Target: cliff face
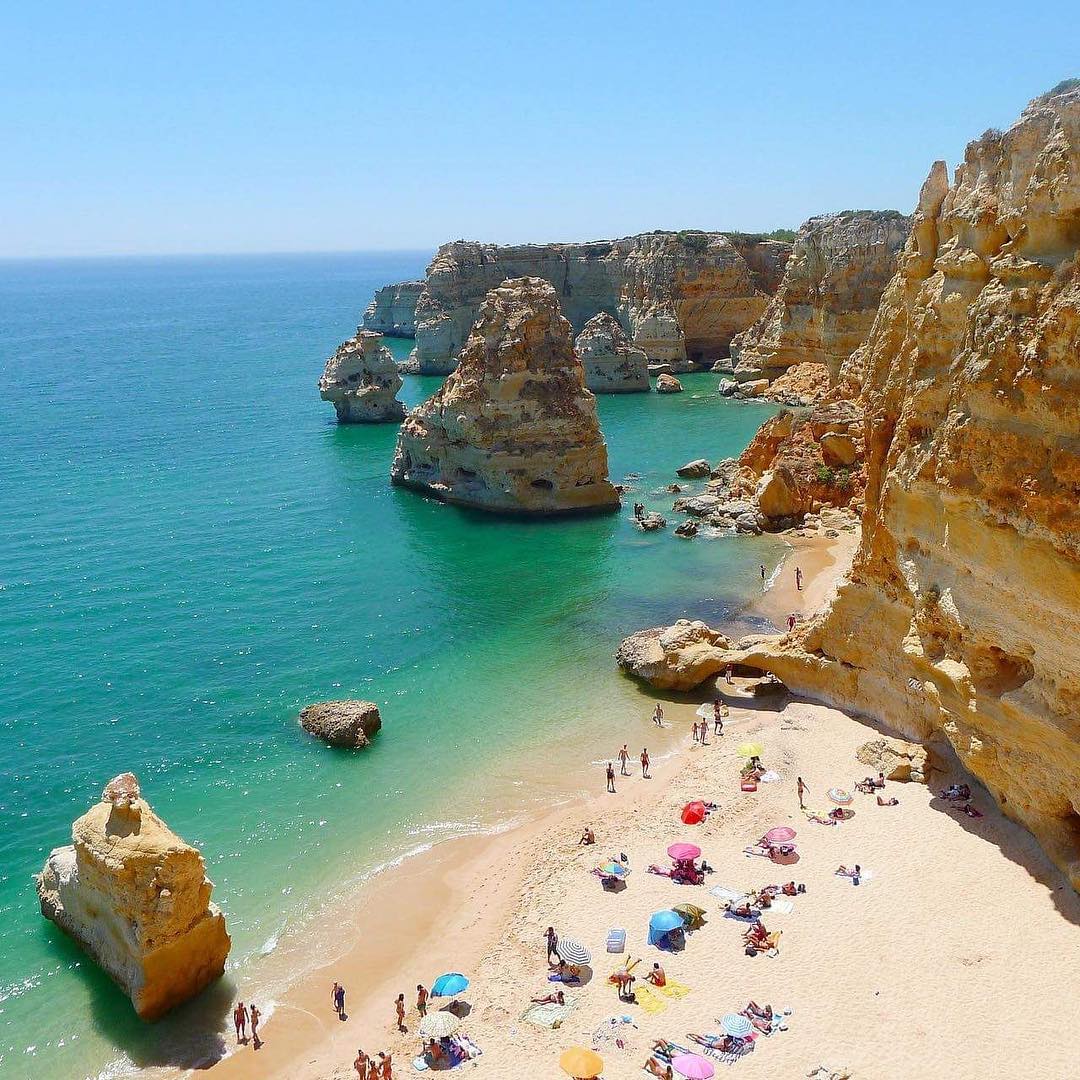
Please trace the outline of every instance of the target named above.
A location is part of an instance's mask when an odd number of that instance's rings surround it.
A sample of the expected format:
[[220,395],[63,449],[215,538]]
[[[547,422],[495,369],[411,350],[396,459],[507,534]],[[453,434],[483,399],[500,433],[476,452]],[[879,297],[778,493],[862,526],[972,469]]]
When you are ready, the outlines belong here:
[[846,358],[867,339],[882,293],[894,273],[897,256],[911,229],[911,218],[894,211],[848,211],[809,219],[799,230],[781,284],[759,320],[736,337],[730,345],[736,379],[776,378],[793,365],[809,362],[826,366],[834,383]]
[[1007,813],[1030,829],[1080,889],[1080,257],[1080,88],[1038,98],[1007,133],[990,132],[970,146],[950,188],[944,163],[937,163],[923,188],[913,228],[866,345],[852,358],[861,374],[867,480],[862,542],[852,572],[825,616],[788,636],[744,640],[731,658],[773,671],[797,690],[877,718],[915,738],[945,736],[966,768],[985,784]]
[[394,483],[417,488],[446,501],[497,512],[542,515],[616,509],[619,497],[608,479],[607,453],[597,418],[595,398],[585,387],[582,365],[573,348],[570,323],[561,315],[555,289],[539,277],[505,281],[487,295],[456,369],[434,396],[411,412],[400,431],[390,476]]
[[506,279],[526,276],[543,278],[554,287],[565,316],[577,332],[600,311],[618,317],[634,344],[654,359],[688,366],[688,359],[704,364],[726,354],[732,336],[759,316],[778,284],[790,245],[751,237],[734,241],[718,233],[656,233],[616,240],[579,244],[500,246],[458,241],[441,246],[430,266],[416,306],[416,359],[420,372],[442,375],[452,370],[486,294]]
[[319,384],[321,398],[333,403],[340,423],[398,422],[405,417],[405,406],[395,397],[403,383],[391,353],[382,343],[382,334],[360,329],[355,336],[342,344],[327,362]]
[[416,306],[424,281],[409,281],[388,285],[378,290],[363,315],[362,325],[365,329],[390,336],[405,337],[415,337],[416,327]]
[[42,913],[71,935],[128,995],[141,1019],[152,1020],[196,994],[221,975],[231,945],[222,914],[210,901],[211,887],[201,855],[172,832],[141,798],[133,775],[125,773],[107,785],[102,800],[73,824],[73,845],[53,850],[36,880]]
[[650,389],[647,357],[643,351],[631,345],[618,321],[604,311],[590,318],[574,343],[575,351],[582,363],[587,388],[594,393],[642,392]]

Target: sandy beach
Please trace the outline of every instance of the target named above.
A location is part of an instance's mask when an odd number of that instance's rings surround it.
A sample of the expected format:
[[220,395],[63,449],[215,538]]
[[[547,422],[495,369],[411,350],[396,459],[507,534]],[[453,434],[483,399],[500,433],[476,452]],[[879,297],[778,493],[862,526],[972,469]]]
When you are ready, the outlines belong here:
[[[666,702],[667,724],[685,732],[685,746],[642,779],[635,761],[616,791],[566,806],[501,834],[453,840],[374,878],[334,919],[334,958],[302,978],[274,1004],[259,1052],[244,1046],[212,1067],[215,1077],[349,1077],[357,1048],[392,1051],[396,1076],[410,1075],[417,1051],[415,987],[443,971],[461,970],[471,978],[464,1029],[484,1053],[453,1071],[484,1076],[559,1077],[558,1055],[570,1045],[588,1045],[618,1017],[621,1049],[608,1037],[596,1041],[608,1078],[639,1077],[653,1041],[662,1037],[689,1047],[688,1033],[716,1033],[719,1017],[753,1001],[790,1011],[785,1030],[756,1040],[753,1051],[732,1066],[739,1075],[801,1077],[820,1064],[878,1080],[963,1076],[1068,1079],[1080,1057],[1080,1004],[1071,990],[1080,971],[1080,901],[1026,833],[1006,820],[981,791],[974,800],[985,816],[975,821],[953,811],[934,793],[956,778],[943,758],[929,785],[889,783],[886,793],[900,805],[880,808],[872,796],[856,795],[853,818],[833,827],[810,822],[800,810],[794,783],[802,775],[810,790],[806,806],[826,810],[828,787],[849,787],[866,772],[854,752],[880,730],[835,710],[786,697],[764,705],[720,683],[732,707],[723,736],[702,747],[691,743],[694,702]],[[764,614],[814,611],[849,564],[857,534],[793,539],[792,552],[762,604]],[[767,929],[783,932],[776,957],[743,955],[741,922],[724,916],[715,886],[741,890],[792,879],[807,886],[788,912],[765,915]],[[586,945],[594,959],[581,984],[563,988],[576,1004],[557,1030],[540,1029],[521,1019],[532,998],[560,988],[549,980],[543,938],[548,925]],[[638,976],[661,961],[669,977],[691,991],[654,1011],[620,1002],[606,978],[622,963],[639,957]],[[645,944],[649,914],[681,902],[705,908],[707,923],[674,955]],[[713,870],[703,886],[681,886],[646,871],[676,839],[696,842]],[[744,854],[744,847],[776,824],[798,830],[799,860],[787,867]],[[739,791],[737,746],[748,737],[763,743],[765,763],[780,775],[751,794]],[[607,893],[590,871],[601,859],[624,852],[633,870],[626,890]],[[640,715],[614,743],[648,741],[652,698],[643,691]],[[679,808],[698,797],[719,805],[702,826],[685,826]],[[329,1000],[335,979],[347,987],[347,1022],[337,1021]],[[604,952],[609,928],[627,929],[627,951],[620,957]],[[395,1031],[393,999],[405,993],[408,1033]],[[840,863],[864,867],[860,887],[833,873]],[[596,829],[597,847],[577,846],[585,823]],[[795,557],[804,573],[804,590],[794,589]]]

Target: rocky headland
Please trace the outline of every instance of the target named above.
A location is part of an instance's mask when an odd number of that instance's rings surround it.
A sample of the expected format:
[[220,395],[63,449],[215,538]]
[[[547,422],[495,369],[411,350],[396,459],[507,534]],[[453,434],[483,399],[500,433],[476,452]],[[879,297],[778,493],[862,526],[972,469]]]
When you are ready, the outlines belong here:
[[195,995],[222,975],[231,944],[222,914],[210,900],[212,889],[201,854],[170,830],[142,798],[136,778],[128,772],[113,779],[104,789],[102,800],[72,824],[72,845],[53,850],[36,880],[42,914],[75,939],[130,997],[137,1013],[143,1020],[153,1020]]
[[589,319],[575,340],[574,347],[583,365],[586,387],[594,393],[647,392],[650,388],[647,356],[644,351],[631,345],[619,322],[606,312],[601,312]]
[[542,278],[526,277],[504,281],[486,295],[457,367],[436,394],[411,412],[401,428],[391,470],[392,482],[424,491],[446,501],[495,512],[541,515],[612,510],[619,506],[619,495],[608,479],[607,449],[599,426],[594,395],[585,386],[583,366],[574,351],[570,322],[562,316],[555,289]]
[[[774,673],[793,689],[822,701],[870,716],[910,738],[947,744],[962,765],[985,785],[1007,815],[1026,826],[1080,889],[1080,378],[1080,89],[1074,82],[1033,101],[1008,132],[989,131],[969,146],[950,186],[945,163],[936,162],[921,192],[911,235],[883,296],[869,337],[840,374],[856,385],[861,416],[851,415],[847,432],[866,461],[862,540],[852,569],[827,611],[786,635],[745,638],[724,654],[729,662]],[[848,441],[832,442],[838,460],[852,451]],[[679,650],[672,650],[672,667],[684,668]]]
[[402,379],[390,351],[382,342],[382,334],[359,328],[355,336],[341,344],[327,362],[319,384],[320,396],[334,405],[338,421],[344,423],[398,422],[405,417],[405,408],[396,396],[402,385]]
[[408,281],[388,285],[378,290],[363,315],[361,326],[365,329],[390,336],[413,338],[416,332],[416,305],[424,285],[424,281]]

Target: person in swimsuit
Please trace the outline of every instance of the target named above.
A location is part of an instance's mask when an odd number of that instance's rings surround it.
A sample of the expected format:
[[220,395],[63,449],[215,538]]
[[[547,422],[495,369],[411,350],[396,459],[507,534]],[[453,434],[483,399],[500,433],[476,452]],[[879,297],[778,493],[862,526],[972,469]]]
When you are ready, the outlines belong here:
[[405,1019],[405,1009],[404,994],[400,992],[394,1003],[398,1030],[403,1033],[407,1031],[404,1021]]
[[428,1002],[428,992],[422,984],[417,984],[417,1008],[420,1018],[426,1017]]
[[627,745],[625,743],[621,749],[618,756],[620,761],[620,774],[624,776],[629,775],[627,767],[630,755],[629,754]]
[[353,1067],[361,1080],[367,1080],[369,1058],[362,1049],[358,1049],[356,1059],[354,1060]]
[[243,1002],[239,1001],[234,1011],[233,1016],[234,1024],[236,1031],[236,1038],[238,1043],[246,1042],[246,1026],[248,1018],[248,1014]]
[[578,846],[590,846],[596,843],[595,835],[590,826],[586,826],[578,843]]
[[338,1018],[343,1021],[346,1019],[345,1010],[345,988],[336,982],[332,986],[332,999]]
[[564,992],[561,990],[554,993],[541,997],[534,997],[530,1000],[535,1004],[549,1004],[564,1005],[565,1001]]
[[608,793],[615,793],[615,773],[612,762],[609,762],[606,769],[607,787]]
[[805,809],[804,800],[805,795],[808,791],[808,789],[800,775],[797,779],[797,787],[800,809]]
[[803,577],[802,572],[800,567],[795,567],[795,575],[797,590],[802,591],[802,581]]
[[640,759],[641,760],[642,774],[643,778],[651,778],[649,773],[650,763],[650,759],[648,753],[647,748],[643,748]]
[[553,927],[549,926],[546,931],[547,957],[548,963],[550,964],[553,956],[558,959],[557,953],[558,937]]
[[664,712],[661,704],[658,702],[655,707],[653,717],[654,723],[658,726],[663,726],[664,718]]
[[659,963],[654,963],[651,971],[646,975],[646,979],[655,986],[661,987],[666,985],[666,975],[664,970]]
[[250,1007],[250,1020],[251,1034],[254,1048],[259,1049],[262,1044],[258,1032],[258,1026],[260,1018],[260,1012],[253,1003]]

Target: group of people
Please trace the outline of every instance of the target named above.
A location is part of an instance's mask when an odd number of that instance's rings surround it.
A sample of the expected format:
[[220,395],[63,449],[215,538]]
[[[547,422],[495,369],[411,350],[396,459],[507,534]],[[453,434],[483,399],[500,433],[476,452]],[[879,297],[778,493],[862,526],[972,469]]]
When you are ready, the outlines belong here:
[[353,1066],[360,1080],[392,1080],[393,1076],[392,1055],[386,1052],[380,1051],[376,1057],[369,1057],[362,1049],[358,1049]]
[[244,1001],[239,1001],[234,1009],[233,1016],[237,1044],[244,1044],[248,1043],[247,1029],[250,1024],[251,1041],[254,1049],[259,1050],[263,1044],[258,1032],[258,1027],[260,1019],[260,1011],[254,1003],[246,1007]]
[[[651,779],[650,770],[651,761],[647,748],[643,748],[639,756],[643,779]],[[623,744],[618,756],[620,763],[620,775],[629,776],[628,764],[630,757],[627,744]],[[608,793],[616,793],[615,783],[616,775],[613,762],[608,762],[606,769],[607,789]]]
[[[392,1080],[393,1075],[392,1053],[381,1050],[376,1056],[370,1056],[362,1049],[358,1049],[353,1067],[360,1080]],[[335,980],[332,987],[331,996],[336,1015],[343,1021],[348,1019],[345,1009],[345,988]],[[405,994],[400,992],[394,1001],[396,1027],[399,1033],[404,1033],[408,1030],[405,1024],[406,1013]],[[421,983],[416,986],[417,993],[416,1006],[420,1019],[427,1015],[430,993]],[[425,1053],[436,1055],[443,1052],[437,1045],[434,1049],[426,1048]]]

